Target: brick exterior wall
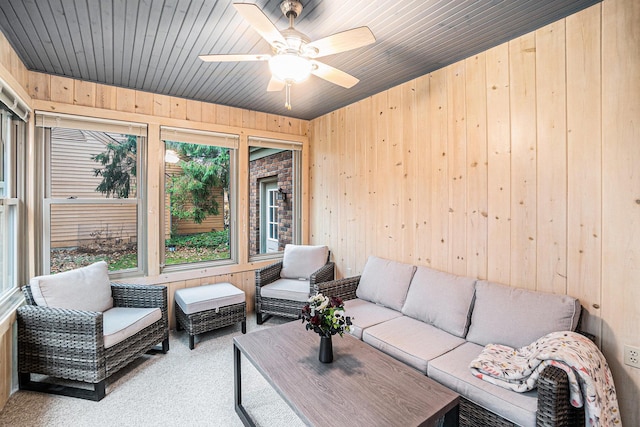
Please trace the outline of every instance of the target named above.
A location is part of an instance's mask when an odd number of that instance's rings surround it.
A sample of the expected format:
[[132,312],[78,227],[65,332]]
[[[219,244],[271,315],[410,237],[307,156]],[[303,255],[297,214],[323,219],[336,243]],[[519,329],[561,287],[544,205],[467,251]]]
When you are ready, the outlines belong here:
[[261,236],[260,223],[260,183],[265,180],[277,178],[277,188],[282,188],[286,195],[286,200],[278,202],[278,223],[279,251],[284,250],[284,246],[288,243],[292,243],[292,228],[293,206],[292,193],[293,189],[292,180],[293,171],[292,164],[293,157],[292,152],[287,150],[268,156],[250,162],[249,172],[250,188],[250,242],[250,255],[260,254],[260,240]]

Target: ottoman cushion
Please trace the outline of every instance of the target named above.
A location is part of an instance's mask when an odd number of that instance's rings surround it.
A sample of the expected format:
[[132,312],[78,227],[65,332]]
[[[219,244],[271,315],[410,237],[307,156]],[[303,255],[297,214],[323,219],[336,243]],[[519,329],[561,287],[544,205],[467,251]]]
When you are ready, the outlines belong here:
[[192,314],[202,311],[216,309],[221,307],[243,303],[245,302],[245,292],[228,283],[217,283],[219,284],[205,285],[177,290],[175,293],[175,300],[185,314]]

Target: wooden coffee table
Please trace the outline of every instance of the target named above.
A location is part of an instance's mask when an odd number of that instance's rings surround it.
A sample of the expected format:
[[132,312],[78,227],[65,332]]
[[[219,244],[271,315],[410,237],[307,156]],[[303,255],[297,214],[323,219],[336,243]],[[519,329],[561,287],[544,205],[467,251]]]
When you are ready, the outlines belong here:
[[445,425],[457,425],[458,409],[458,394],[435,382],[419,372],[347,334],[333,337],[334,362],[330,364],[324,364],[318,361],[319,335],[305,329],[301,322],[291,322],[234,338],[235,409],[244,424],[251,426],[255,425],[250,416],[242,405],[241,376],[241,353],[249,360],[301,419],[306,425],[339,425],[362,426],[432,426],[446,414]]

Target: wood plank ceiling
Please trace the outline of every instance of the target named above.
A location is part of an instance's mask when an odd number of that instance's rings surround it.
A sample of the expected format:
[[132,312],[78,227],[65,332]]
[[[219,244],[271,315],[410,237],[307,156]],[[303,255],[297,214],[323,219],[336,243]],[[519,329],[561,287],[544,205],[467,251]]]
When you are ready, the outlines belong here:
[[[200,53],[271,53],[269,46],[236,11],[229,0],[1,0],[0,5],[0,27],[28,69],[106,84],[306,119],[311,119],[482,51],[569,15],[598,2],[594,0],[303,0],[304,10],[295,23],[296,28],[314,40],[358,26],[369,26],[378,41],[373,45],[323,58],[323,62],[345,71],[360,79],[360,83],[348,90],[313,76],[292,88],[292,111],[284,109],[284,92],[266,92],[270,73],[266,62],[224,63],[206,63],[197,58]],[[288,22],[279,9],[280,0],[255,0],[257,4],[279,29],[287,28]]]

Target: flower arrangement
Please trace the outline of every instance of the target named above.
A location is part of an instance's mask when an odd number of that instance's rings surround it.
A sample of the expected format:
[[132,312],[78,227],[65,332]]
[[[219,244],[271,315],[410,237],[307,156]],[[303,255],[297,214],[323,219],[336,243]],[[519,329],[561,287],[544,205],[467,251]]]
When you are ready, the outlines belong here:
[[322,336],[327,337],[337,334],[342,336],[345,331],[350,332],[351,318],[345,315],[343,300],[337,297],[327,297],[318,292],[316,295],[309,298],[308,302],[302,309],[301,317],[303,323],[307,321],[306,330],[312,330]]

